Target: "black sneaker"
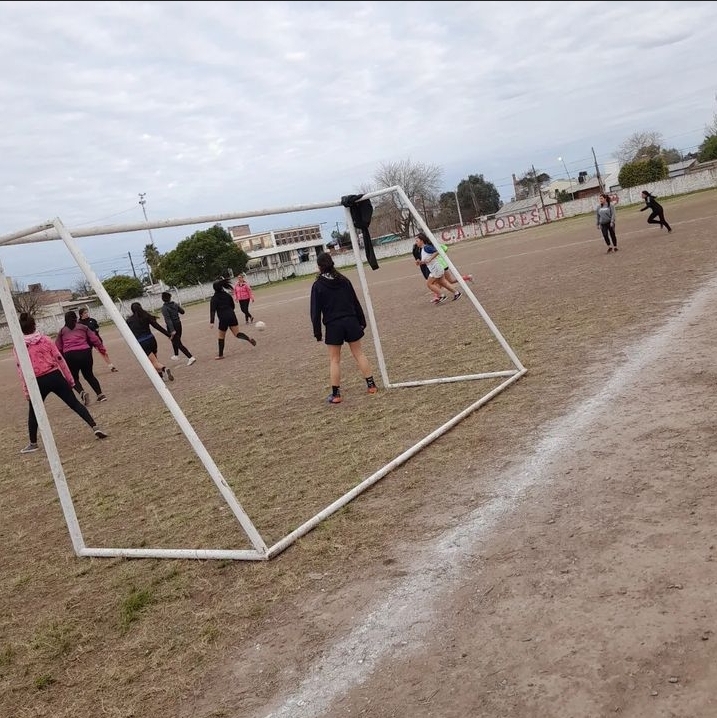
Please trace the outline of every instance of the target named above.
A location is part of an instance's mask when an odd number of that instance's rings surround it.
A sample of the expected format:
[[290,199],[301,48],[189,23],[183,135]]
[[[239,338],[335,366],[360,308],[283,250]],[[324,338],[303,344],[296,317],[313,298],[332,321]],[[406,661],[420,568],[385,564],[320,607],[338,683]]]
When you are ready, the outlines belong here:
[[164,373],[167,380],[167,381],[172,382],[174,381],[174,377],[171,371],[168,367],[164,367]]
[[93,431],[94,431],[95,436],[99,439],[103,439],[108,437],[108,434],[100,429],[100,428],[96,426]]
[[38,448],[39,448],[37,443],[30,443],[20,451],[21,454],[25,454],[32,453],[38,450]]

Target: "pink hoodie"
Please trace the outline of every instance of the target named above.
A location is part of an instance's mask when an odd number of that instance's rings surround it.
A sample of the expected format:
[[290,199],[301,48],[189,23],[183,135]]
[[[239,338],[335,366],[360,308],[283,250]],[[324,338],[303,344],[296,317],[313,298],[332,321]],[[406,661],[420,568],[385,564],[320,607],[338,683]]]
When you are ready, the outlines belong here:
[[78,322],[72,330],[65,325],[61,328],[55,341],[57,348],[64,354],[70,351],[85,350],[95,347],[100,354],[104,355],[106,350],[101,340],[95,332],[91,330],[85,325]]
[[251,288],[249,284],[245,281],[242,283],[238,283],[238,282],[234,285],[233,292],[234,299],[238,301],[243,300],[254,300],[254,296]]
[[[75,385],[74,379],[61,353],[51,338],[36,331],[23,337],[28,351],[36,378],[43,376],[59,369],[71,387]],[[25,399],[29,398],[29,393],[20,365],[17,353],[13,350],[15,356],[16,366],[21,380]]]

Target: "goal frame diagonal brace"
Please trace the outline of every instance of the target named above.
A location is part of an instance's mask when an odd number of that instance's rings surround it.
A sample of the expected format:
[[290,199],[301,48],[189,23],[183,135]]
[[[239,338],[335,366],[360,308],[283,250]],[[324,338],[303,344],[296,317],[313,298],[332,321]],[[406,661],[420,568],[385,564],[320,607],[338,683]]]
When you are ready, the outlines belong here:
[[348,207],[343,206],[383,384],[387,389],[470,380],[503,378],[502,382],[402,453],[271,546],[266,544],[182,410],[136,341],[125,321],[76,243],[77,238],[179,226],[197,225],[322,209],[341,207],[341,201],[213,215],[68,230],[59,218],[0,237],[0,246],[59,240],[63,241],[94,291],[212,479],[252,546],[252,550],[167,548],[87,547],[84,541],[65,473],[23,337],[4,268],[0,262],[0,296],[20,368],[26,382],[75,554],[80,557],[110,557],[266,561],[275,557],[330,516],[419,452],[523,376],[527,371],[473,293],[401,187],[395,186],[362,195],[362,200],[397,193],[400,206],[410,213],[416,224],[434,241],[434,245],[453,272],[465,295],[469,299],[512,363],[512,369],[458,376],[434,378],[391,383],[381,344],[378,323],[374,312],[357,233]]

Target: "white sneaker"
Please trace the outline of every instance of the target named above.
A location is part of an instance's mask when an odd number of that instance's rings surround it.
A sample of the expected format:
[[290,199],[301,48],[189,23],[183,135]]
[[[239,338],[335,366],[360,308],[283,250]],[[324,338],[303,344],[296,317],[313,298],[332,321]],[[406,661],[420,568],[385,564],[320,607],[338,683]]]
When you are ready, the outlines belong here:
[[179,360],[179,356],[177,355],[174,355],[170,356],[170,359],[174,361],[178,361]]
[[189,358],[187,362],[187,366],[191,366],[192,365],[196,362],[196,358],[193,356]]

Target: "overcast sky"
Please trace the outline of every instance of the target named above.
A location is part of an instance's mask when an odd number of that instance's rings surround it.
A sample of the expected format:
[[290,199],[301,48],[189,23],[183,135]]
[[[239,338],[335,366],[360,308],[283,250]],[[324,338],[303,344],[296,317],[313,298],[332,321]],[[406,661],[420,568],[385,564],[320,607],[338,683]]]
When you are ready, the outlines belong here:
[[[661,132],[666,146],[688,151],[699,145],[717,110],[717,2],[213,2],[191,2],[0,2],[0,105],[2,109],[0,235],[59,217],[70,228],[143,221],[138,193],[146,193],[146,212],[155,220],[331,202],[370,183],[380,164],[407,159],[441,167],[445,191],[470,174],[483,174],[508,202],[512,195],[511,174],[521,175],[532,166],[555,177],[566,176],[560,156],[573,176],[592,168],[592,147],[601,164],[611,162],[616,148],[635,131]],[[71,287],[82,276],[62,241],[0,248],[4,272],[22,284],[38,282],[49,288]],[[100,278],[130,271],[129,253],[140,271],[147,231],[80,240],[80,246]],[[342,215],[334,210],[248,221],[254,231],[325,220],[325,239]],[[163,253],[200,227],[153,230],[153,241]]]

